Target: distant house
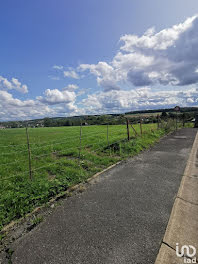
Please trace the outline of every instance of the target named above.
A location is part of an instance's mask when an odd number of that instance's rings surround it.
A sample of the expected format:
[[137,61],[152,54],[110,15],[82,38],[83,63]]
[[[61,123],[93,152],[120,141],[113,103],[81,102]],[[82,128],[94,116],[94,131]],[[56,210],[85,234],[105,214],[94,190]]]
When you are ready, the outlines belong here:
[[0,129],[5,129],[5,127],[1,125],[0,124]]
[[83,122],[82,125],[83,126],[88,126],[88,123],[87,122]]

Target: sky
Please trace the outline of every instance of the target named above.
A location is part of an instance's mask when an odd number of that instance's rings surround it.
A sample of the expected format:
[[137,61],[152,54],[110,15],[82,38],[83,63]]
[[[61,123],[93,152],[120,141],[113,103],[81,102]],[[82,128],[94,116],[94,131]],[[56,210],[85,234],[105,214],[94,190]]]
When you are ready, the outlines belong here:
[[165,0],[96,0],[1,0],[0,33],[0,121],[23,120],[47,117],[66,116],[93,114],[120,113],[134,110],[153,109],[179,106],[198,106],[198,0]]

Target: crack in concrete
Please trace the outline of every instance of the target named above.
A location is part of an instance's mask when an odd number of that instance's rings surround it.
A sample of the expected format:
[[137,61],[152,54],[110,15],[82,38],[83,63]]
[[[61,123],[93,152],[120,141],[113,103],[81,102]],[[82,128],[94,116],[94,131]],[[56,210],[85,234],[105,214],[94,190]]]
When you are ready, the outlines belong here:
[[196,178],[198,178],[198,176],[197,175],[193,175],[189,176],[188,175],[184,175],[183,177]]
[[176,199],[178,198],[179,199],[183,200],[185,202],[189,203],[193,205],[198,206],[198,203],[191,202],[181,197],[177,196]]
[[177,251],[167,243],[164,241],[162,241],[162,244],[164,244],[175,251]]

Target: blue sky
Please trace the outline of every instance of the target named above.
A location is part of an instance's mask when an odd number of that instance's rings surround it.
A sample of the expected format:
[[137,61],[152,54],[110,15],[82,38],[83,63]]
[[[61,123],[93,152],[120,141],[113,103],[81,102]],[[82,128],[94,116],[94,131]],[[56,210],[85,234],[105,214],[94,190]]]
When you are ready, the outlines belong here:
[[[197,56],[189,61],[190,54],[197,54],[191,39],[198,43],[196,36],[197,22],[197,17],[185,24],[186,19],[191,18],[198,13],[198,5],[196,0],[183,1],[129,0],[82,0],[55,0],[42,0],[38,1],[26,0],[7,0],[1,2],[0,30],[1,34],[0,51],[0,120],[36,118],[46,116],[64,116],[82,114],[106,113],[142,109],[161,108],[177,104],[193,106],[197,105],[197,79],[195,73],[198,65]],[[175,31],[167,34],[158,37],[157,33],[169,28]],[[187,51],[188,59],[183,57],[181,50]],[[182,30],[173,26],[183,23]],[[166,47],[158,46],[161,42],[167,43]],[[145,33],[148,29],[153,27],[156,29]],[[151,60],[158,61],[158,65]],[[185,69],[184,64],[190,66]],[[150,44],[155,41],[155,46]],[[167,65],[164,69],[161,65]]]

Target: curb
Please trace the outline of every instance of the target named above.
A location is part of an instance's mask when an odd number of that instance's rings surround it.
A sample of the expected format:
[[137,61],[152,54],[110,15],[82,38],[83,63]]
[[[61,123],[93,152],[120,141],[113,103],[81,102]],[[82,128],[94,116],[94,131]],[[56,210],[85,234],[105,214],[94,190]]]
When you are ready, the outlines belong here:
[[[156,259],[155,264],[169,264],[192,263],[198,263],[198,222],[198,160],[198,131],[197,133],[187,163],[181,182],[172,210],[163,240],[162,241],[158,255]],[[188,255],[188,251],[181,248],[184,246],[188,246],[190,245],[196,248],[197,253],[192,256]],[[176,253],[180,253],[183,251],[185,253],[179,258]],[[178,247],[176,252],[176,242]],[[192,248],[190,248],[190,253],[192,253]]]

